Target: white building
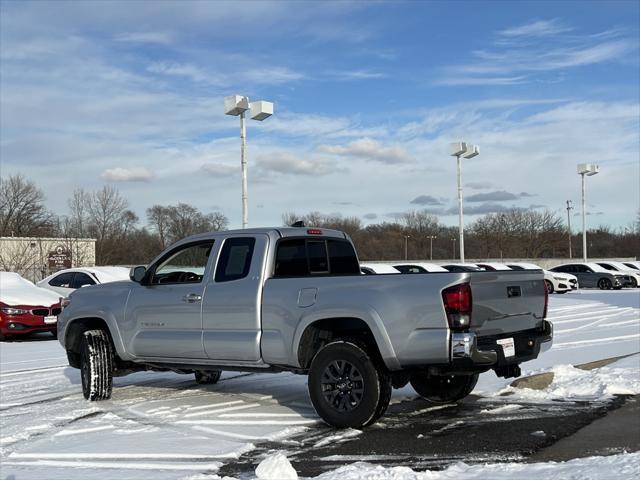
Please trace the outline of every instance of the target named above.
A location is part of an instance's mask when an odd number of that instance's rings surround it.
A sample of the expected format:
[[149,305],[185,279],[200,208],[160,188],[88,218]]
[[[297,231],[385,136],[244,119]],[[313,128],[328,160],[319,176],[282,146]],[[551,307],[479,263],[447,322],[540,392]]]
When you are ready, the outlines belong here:
[[0,270],[5,271],[17,272],[24,277],[35,282],[40,280],[51,273],[65,268],[95,265],[95,239],[81,238],[52,238],[30,237],[0,237]]

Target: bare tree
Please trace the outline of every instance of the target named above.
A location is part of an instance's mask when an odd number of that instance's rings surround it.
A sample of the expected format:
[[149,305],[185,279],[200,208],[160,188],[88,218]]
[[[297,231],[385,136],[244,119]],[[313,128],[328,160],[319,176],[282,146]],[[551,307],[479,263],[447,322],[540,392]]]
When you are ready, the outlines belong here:
[[218,231],[226,229],[228,225],[228,219],[222,212],[215,212],[204,214],[194,206],[183,203],[172,206],[155,205],[147,210],[147,220],[151,230],[157,233],[161,247],[163,248],[172,243],[183,238],[197,233],[201,233],[209,231]]
[[33,181],[26,180],[24,176],[18,174],[4,179],[0,177],[0,236],[23,236],[50,235],[54,227],[55,221],[54,215],[46,209],[44,204],[45,196]]
[[92,196],[83,189],[76,189],[68,201],[69,213],[66,231],[69,236],[80,238],[88,236],[89,213],[88,208],[91,197]]
[[146,210],[147,222],[151,229],[156,232],[159,238],[160,248],[163,249],[167,247],[167,238],[170,220],[170,208],[160,205],[154,205]]

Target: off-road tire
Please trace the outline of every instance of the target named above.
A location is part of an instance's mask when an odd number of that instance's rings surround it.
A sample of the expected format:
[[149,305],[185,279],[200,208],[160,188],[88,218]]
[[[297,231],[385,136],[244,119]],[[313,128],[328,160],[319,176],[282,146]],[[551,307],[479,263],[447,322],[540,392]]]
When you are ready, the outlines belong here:
[[112,393],[113,379],[113,346],[107,332],[103,330],[89,330],[84,332],[81,345],[80,360],[80,366],[83,394],[85,398],[90,401],[96,401],[109,399]]
[[598,288],[602,290],[607,290],[612,289],[612,282],[607,278],[600,278],[597,283]]
[[468,396],[473,390],[478,380],[479,374],[448,376],[441,376],[429,375],[425,373],[414,373],[411,377],[410,382],[415,391],[423,398],[431,403],[440,404],[454,403]]
[[554,293],[554,287],[552,282],[548,280],[545,280],[545,284],[547,289],[547,293],[550,294]]
[[206,385],[215,384],[219,381],[222,372],[219,370],[215,370],[211,371],[198,371],[194,372],[196,384]]
[[638,287],[638,283],[636,279],[637,278],[631,277],[631,281],[629,287],[632,288],[636,288]]
[[340,428],[352,427],[357,428],[372,424],[386,411],[391,393],[391,378],[377,363],[373,357],[362,347],[349,341],[339,340],[327,344],[317,352],[311,363],[308,380],[309,395],[316,412],[327,424]]

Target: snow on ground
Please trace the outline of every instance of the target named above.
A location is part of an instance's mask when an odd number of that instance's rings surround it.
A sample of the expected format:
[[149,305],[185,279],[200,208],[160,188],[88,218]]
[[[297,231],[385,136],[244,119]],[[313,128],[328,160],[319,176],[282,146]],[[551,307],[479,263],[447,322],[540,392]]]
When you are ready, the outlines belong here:
[[[305,377],[287,374],[224,373],[219,385],[197,386],[192,376],[169,373],[139,373],[116,379],[112,400],[89,404],[82,396],[78,371],[67,366],[66,356],[58,342],[43,334],[33,339],[0,344],[0,478],[14,475],[16,479],[95,479],[111,478],[214,479],[220,466],[253,449],[255,444],[267,440],[280,441],[284,447],[296,446],[289,438],[294,434],[312,427],[319,422],[307,396]],[[606,367],[590,371],[577,370],[569,365],[640,352],[640,296],[638,291],[583,291],[551,296],[549,316],[555,327],[554,347],[538,359],[523,365],[523,374],[554,370],[555,381],[543,392],[509,389],[510,380],[499,379],[491,372],[483,374],[474,393],[493,398],[505,391],[536,402],[558,398],[599,400],[616,393],[638,393],[640,389],[640,356],[636,355]],[[387,468],[360,464],[348,466],[321,476],[321,480],[375,479],[505,478],[539,476],[551,478],[569,478],[570,472],[584,472],[573,478],[609,478],[593,474],[599,471],[617,478],[630,477],[629,472],[637,472],[640,461],[638,453],[600,459],[584,459],[564,464],[499,464],[480,467],[456,464],[441,472],[414,473],[405,468]],[[394,391],[394,403],[416,395],[410,387]],[[346,436],[357,438],[359,431],[353,430],[326,437],[329,443]],[[280,457],[264,472],[278,472]],[[486,411],[487,416],[501,413]]]
[[[460,462],[440,471],[432,471],[416,472],[407,467],[387,467],[360,462],[345,466],[333,471],[318,475],[314,480],[449,480],[474,479],[511,480],[515,478],[542,478],[546,480],[609,480],[640,477],[640,452],[636,453],[615,455],[604,457],[591,457],[564,462],[532,463],[501,463],[478,465],[470,465]],[[257,479],[264,480],[296,479],[294,476],[283,477],[260,475],[262,463],[267,464],[273,472],[290,472],[291,465],[282,454],[275,454],[262,462],[256,470]],[[212,479],[216,477],[201,477],[201,480]]]

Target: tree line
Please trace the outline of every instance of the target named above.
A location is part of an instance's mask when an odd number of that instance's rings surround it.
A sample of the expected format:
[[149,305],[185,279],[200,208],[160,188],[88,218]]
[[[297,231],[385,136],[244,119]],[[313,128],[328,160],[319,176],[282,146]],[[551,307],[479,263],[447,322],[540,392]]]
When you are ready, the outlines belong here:
[[[60,216],[47,208],[44,193],[35,183],[20,174],[0,179],[0,236],[33,237],[96,238],[96,265],[120,265],[145,264],[165,248],[181,238],[201,232],[225,230],[230,222],[220,211],[204,212],[189,204],[153,205],[146,209],[146,219],[141,219],[132,211],[126,198],[114,186],[106,186],[94,191],[74,190],[68,200],[68,213]],[[414,210],[399,215],[391,221],[365,225],[361,218],[315,212],[303,214],[288,212],[282,215],[282,226],[290,225],[297,221],[304,221],[307,226],[338,229],[347,232],[353,240],[362,260],[428,259],[432,256],[434,260],[458,258],[458,228],[444,225],[437,216],[425,210]],[[556,213],[549,211],[515,209],[484,215],[465,228],[465,255],[469,258],[548,258],[569,257],[569,238],[566,225]],[[640,210],[637,221],[627,228],[616,231],[607,226],[599,226],[588,231],[589,255],[593,257],[637,257],[640,253]],[[573,257],[581,257],[581,236],[576,233],[571,237]]]

